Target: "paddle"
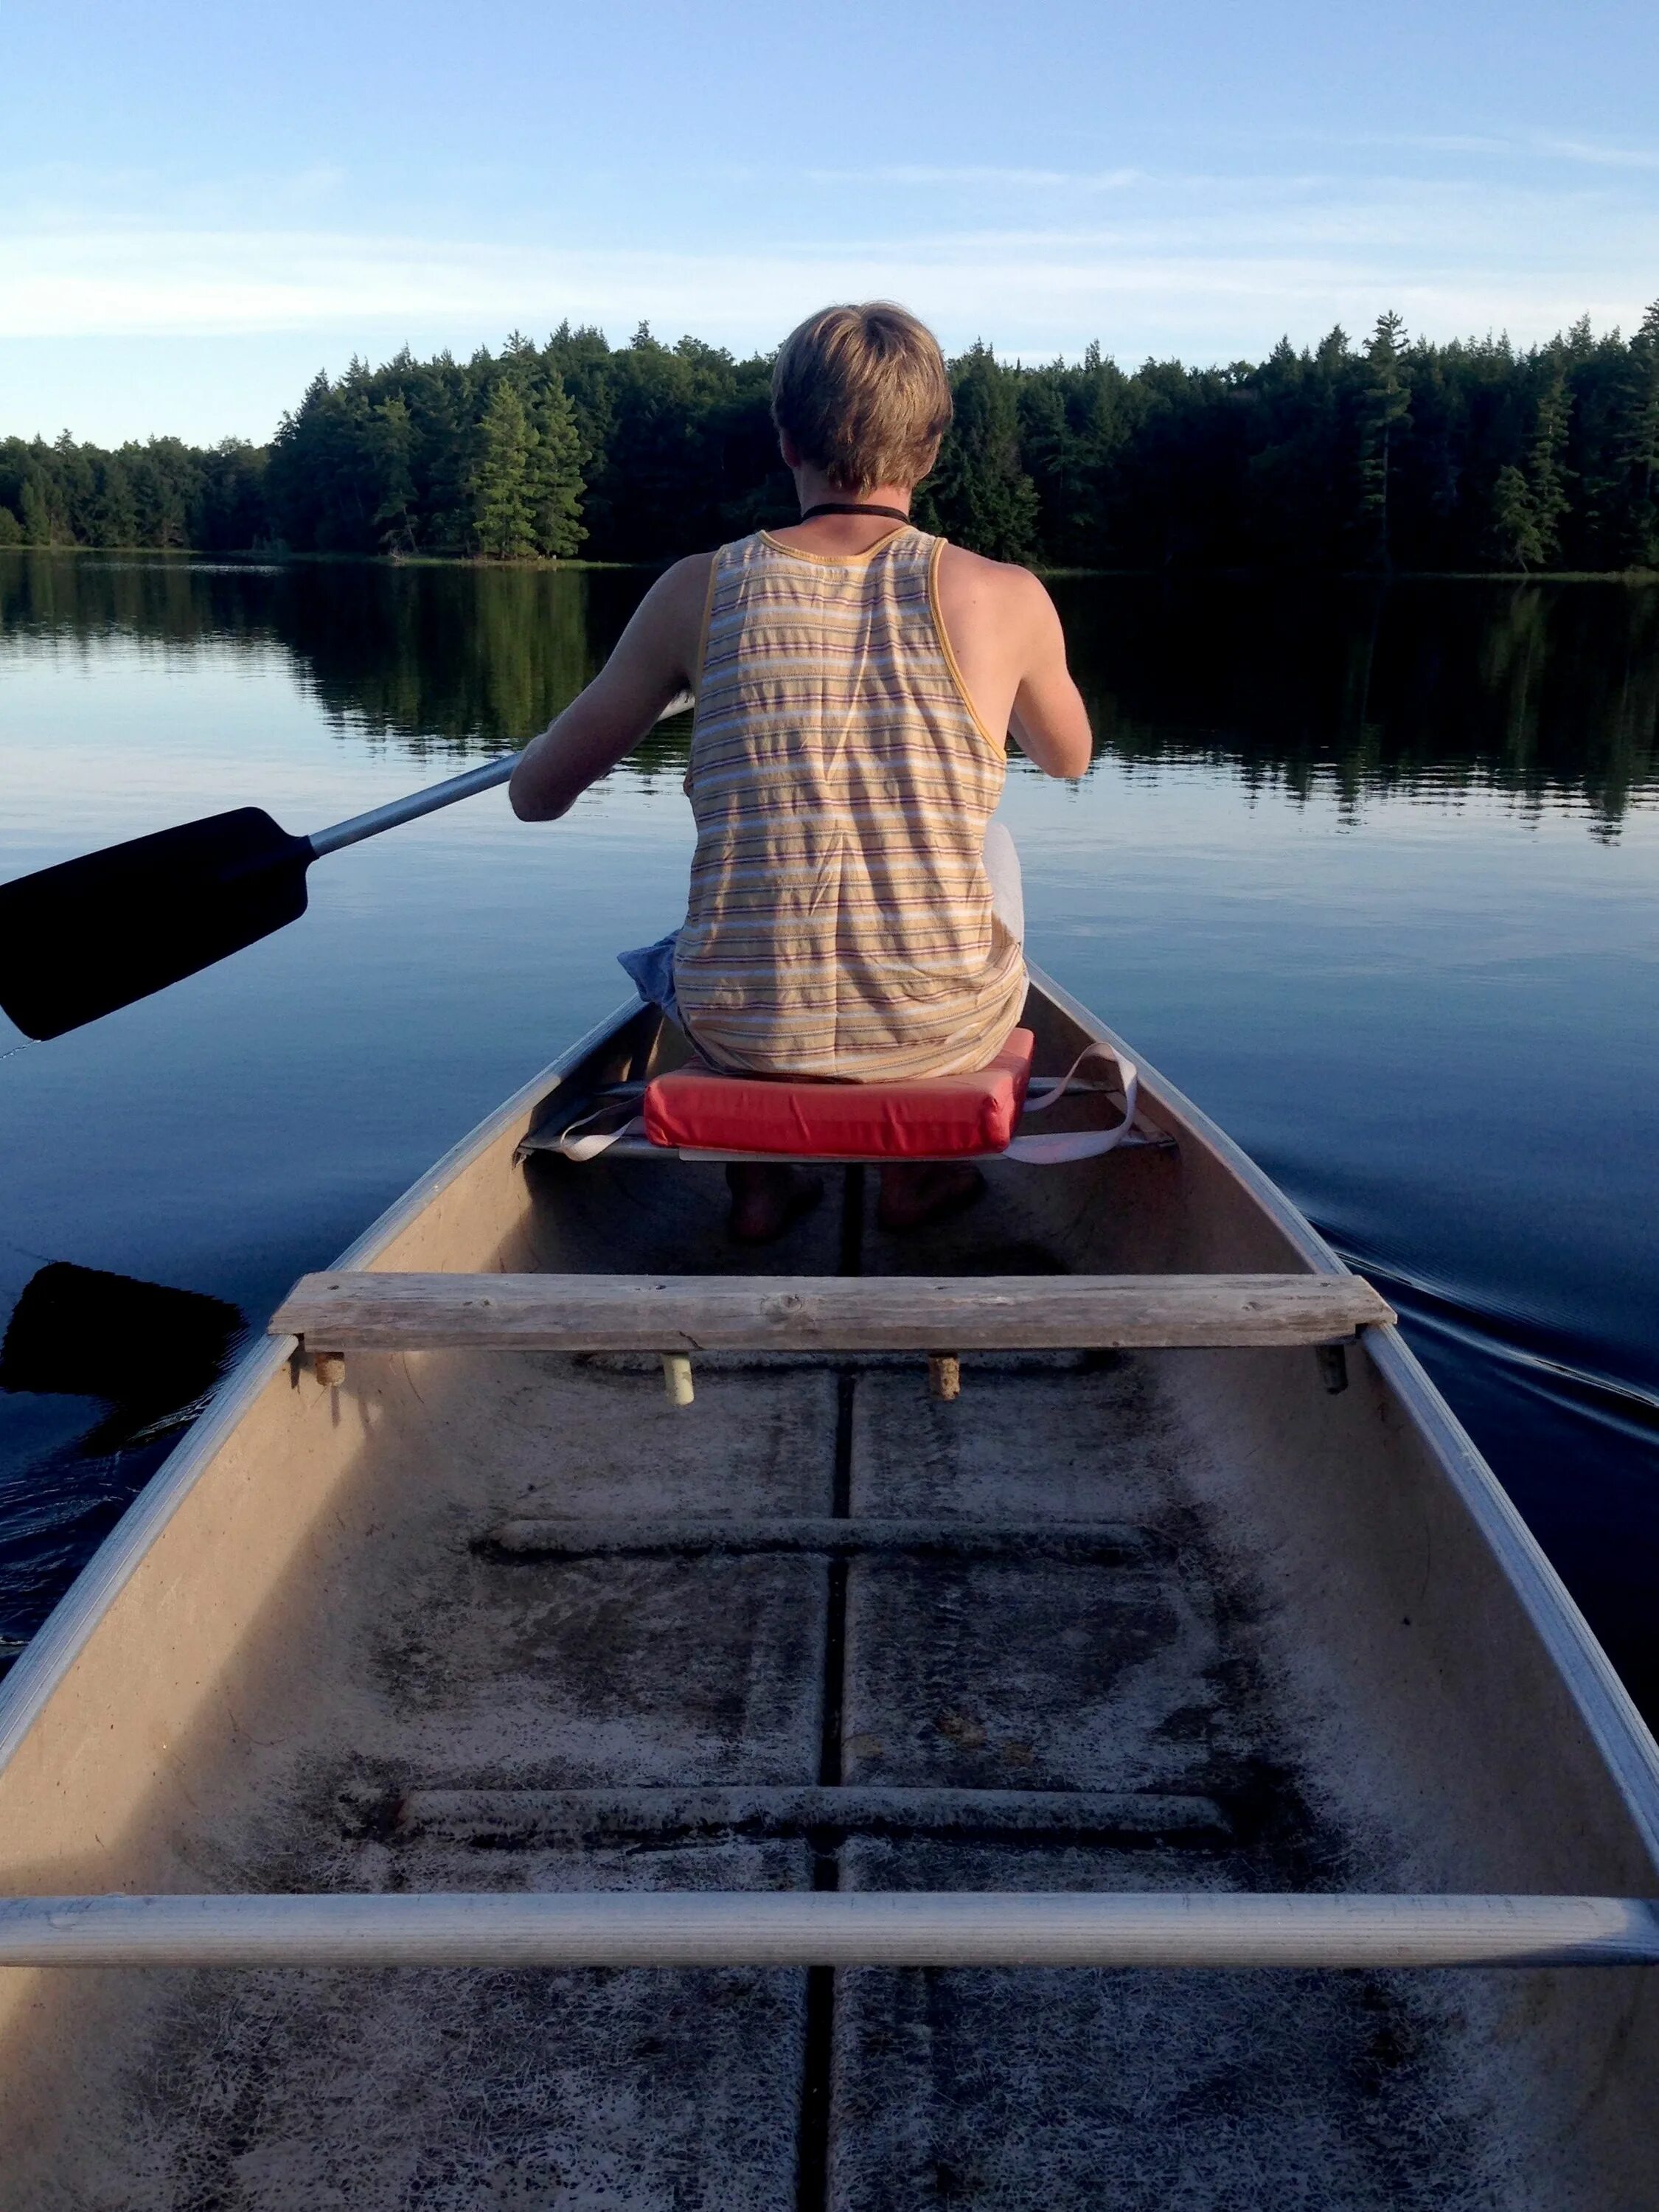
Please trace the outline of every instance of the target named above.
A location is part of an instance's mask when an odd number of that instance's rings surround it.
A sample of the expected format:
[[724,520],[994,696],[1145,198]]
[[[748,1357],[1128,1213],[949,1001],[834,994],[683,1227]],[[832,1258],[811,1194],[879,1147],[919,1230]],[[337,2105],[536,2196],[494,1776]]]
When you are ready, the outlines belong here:
[[102,1397],[125,1411],[128,1427],[142,1425],[201,1397],[216,1382],[246,1321],[239,1307],[219,1298],[62,1261],[41,1266],[22,1289],[0,1340],[0,1390]]
[[[503,757],[307,836],[290,835],[264,811],[251,806],[211,816],[77,858],[0,886],[0,1008],[31,1039],[51,1039],[148,996],[274,933],[305,914],[307,872],[312,860],[504,783],[517,763],[515,755]],[[692,704],[684,694],[663,710],[662,720]]]

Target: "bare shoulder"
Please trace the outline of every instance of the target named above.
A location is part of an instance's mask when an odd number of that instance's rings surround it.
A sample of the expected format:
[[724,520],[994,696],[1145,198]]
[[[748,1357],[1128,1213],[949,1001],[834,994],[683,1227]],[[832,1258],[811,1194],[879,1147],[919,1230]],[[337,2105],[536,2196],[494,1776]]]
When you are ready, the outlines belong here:
[[978,621],[991,617],[1013,629],[1026,633],[1054,619],[1053,602],[1042,580],[1031,569],[992,559],[946,542],[939,559],[939,590],[947,606],[971,610]]
[[1041,592],[1042,583],[1033,572],[1017,564],[995,560],[946,540],[943,545],[940,559],[940,577],[948,575],[980,588],[994,591],[1018,592],[1033,587]]
[[680,609],[690,605],[700,617],[716,553],[712,550],[682,557],[660,573],[651,586],[647,597],[661,608]]
[[616,673],[638,669],[641,673],[667,670],[679,681],[690,682],[700,653],[702,618],[714,554],[710,552],[684,557],[660,573],[641,599],[607,665]]

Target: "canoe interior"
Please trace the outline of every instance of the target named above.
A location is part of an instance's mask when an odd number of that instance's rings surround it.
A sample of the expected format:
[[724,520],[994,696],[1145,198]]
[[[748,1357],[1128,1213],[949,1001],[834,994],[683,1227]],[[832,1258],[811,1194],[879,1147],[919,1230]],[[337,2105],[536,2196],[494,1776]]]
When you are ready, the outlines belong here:
[[[1310,1351],[987,1356],[965,1360],[959,1401],[930,1401],[917,1356],[700,1359],[694,1407],[674,1410],[648,1358],[353,1353],[338,1389],[289,1368],[277,1346],[233,1382],[6,1687],[0,1833],[6,1892],[529,1888],[1359,1889],[1656,1893],[1652,1747],[1606,1685],[1563,1673],[1561,1649],[1590,1650],[1521,1550],[1506,1560],[1382,1348],[1330,1395]],[[636,1971],[0,1974],[0,2154],[18,2212],[313,2207],[984,2207],[1651,2206],[1659,1981],[1644,1972],[1430,1973]],[[1180,1144],[1048,1171],[1003,1167],[969,1215],[905,1242],[875,1231],[872,1188],[839,1188],[764,1261],[768,1273],[1272,1272],[1315,1264],[1317,1248],[1154,1079],[1146,1104]],[[723,1237],[720,1170],[678,1163],[514,1161],[552,1078],[427,1180],[348,1262],[397,1269],[747,1272]],[[557,1079],[577,1085],[640,1073],[665,1047],[643,1015],[599,1036]],[[890,1532],[861,1549],[798,1550],[757,1536],[806,1517]],[[1038,993],[1039,1067],[1063,1066],[1090,1033],[1079,1012]],[[626,1516],[663,1534],[646,1553],[557,1540]],[[848,1790],[846,1819],[826,1824],[817,1789]],[[729,1522],[729,1544],[673,1537]]]

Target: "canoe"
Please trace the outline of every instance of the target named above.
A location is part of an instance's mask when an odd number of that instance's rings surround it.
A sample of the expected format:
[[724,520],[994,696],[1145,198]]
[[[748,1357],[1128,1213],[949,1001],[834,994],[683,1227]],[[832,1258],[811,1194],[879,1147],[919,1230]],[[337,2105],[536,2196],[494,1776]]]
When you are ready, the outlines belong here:
[[[625,1146],[580,1164],[549,1146],[603,1092],[672,1063],[676,1035],[630,1006],[507,1101],[283,1310],[290,1328],[249,1353],[0,1688],[0,2155],[9,2208],[801,2207],[1581,2207],[1627,2212],[1659,2204],[1659,1753],[1555,1574],[1380,1307],[1255,1165],[1144,1062],[1133,1146],[1058,1166],[993,1162],[977,1207],[905,1239],[881,1233],[864,1172],[832,1170],[827,1202],[757,1261],[724,1240],[721,1168]],[[1040,976],[1024,1017],[1050,1073],[1113,1033]],[[690,1363],[692,1403],[675,1404],[659,1355]]]

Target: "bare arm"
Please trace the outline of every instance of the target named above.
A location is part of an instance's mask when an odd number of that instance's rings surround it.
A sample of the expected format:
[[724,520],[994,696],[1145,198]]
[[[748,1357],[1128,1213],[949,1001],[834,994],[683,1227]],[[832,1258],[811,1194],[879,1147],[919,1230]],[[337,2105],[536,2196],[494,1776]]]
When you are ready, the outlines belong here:
[[1065,641],[1057,611],[1042,581],[1028,570],[992,561],[947,544],[943,551],[939,574],[939,613],[968,694],[987,733],[999,744],[1007,731],[1036,766],[1052,776],[1073,778],[1087,771],[1093,744],[1085,707],[1066,667]]
[[1087,772],[1092,756],[1092,734],[1085,702],[1067,668],[1064,635],[1057,611],[1043,584],[1027,572],[1019,572],[1022,581],[1019,626],[1022,637],[1021,674],[1010,716],[1010,731],[1022,750],[1044,772],[1055,777],[1077,778]]
[[679,562],[655,580],[602,670],[568,707],[526,750],[507,786],[513,810],[523,820],[549,820],[564,815],[585,789],[610,772],[649,731],[677,694],[694,686],[711,556],[704,554]]

